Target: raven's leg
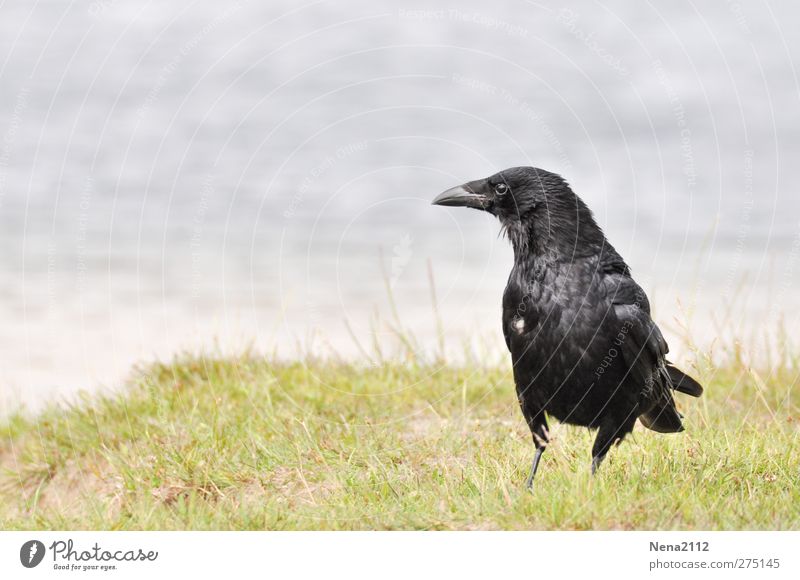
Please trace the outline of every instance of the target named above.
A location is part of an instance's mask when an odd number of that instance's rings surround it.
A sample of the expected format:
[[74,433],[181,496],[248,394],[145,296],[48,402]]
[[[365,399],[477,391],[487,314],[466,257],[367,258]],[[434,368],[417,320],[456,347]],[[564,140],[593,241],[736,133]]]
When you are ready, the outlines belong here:
[[540,459],[549,441],[549,432],[544,412],[541,411],[532,416],[526,415],[526,419],[530,427],[536,449],[532,463],[531,470],[526,482],[526,489],[532,489],[533,481],[535,475],[537,471]]
[[614,416],[607,416],[601,421],[597,436],[592,451],[592,458],[591,471],[594,475],[613,444],[618,444],[623,440],[626,435],[632,431],[637,417],[633,409],[628,416],[622,420]]

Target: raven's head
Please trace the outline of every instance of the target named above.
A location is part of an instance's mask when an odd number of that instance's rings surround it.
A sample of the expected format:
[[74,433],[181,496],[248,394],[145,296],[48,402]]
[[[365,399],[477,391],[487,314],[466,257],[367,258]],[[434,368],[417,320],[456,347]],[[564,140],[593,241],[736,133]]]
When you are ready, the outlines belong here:
[[585,247],[604,242],[604,237],[587,206],[574,194],[565,180],[557,174],[533,167],[516,167],[501,171],[487,178],[472,181],[445,191],[433,200],[433,205],[473,207],[490,213],[498,218],[516,250],[522,250],[566,252],[574,256],[577,249],[580,254]]

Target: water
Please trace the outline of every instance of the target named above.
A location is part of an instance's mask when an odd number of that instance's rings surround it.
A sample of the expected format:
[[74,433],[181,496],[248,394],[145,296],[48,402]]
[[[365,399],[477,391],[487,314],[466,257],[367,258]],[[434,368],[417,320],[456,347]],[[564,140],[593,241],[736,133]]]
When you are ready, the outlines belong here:
[[789,326],[796,321],[800,275],[800,174],[799,39],[790,27],[800,14],[795,4],[719,2],[705,7],[682,1],[659,7],[638,3],[511,2],[500,4],[429,2],[400,7],[391,2],[223,3],[206,1],[158,3],[106,0],[89,3],[9,1],[0,6],[0,236],[2,243],[0,400],[32,406],[85,389],[118,386],[134,362],[168,357],[183,350],[236,350],[249,345],[291,357],[300,348],[357,355],[354,339],[368,345],[376,328],[384,340],[387,327],[370,323],[376,311],[390,318],[385,286],[388,278],[404,323],[428,347],[436,343],[427,272],[433,266],[445,329],[455,351],[460,337],[483,337],[502,352],[498,304],[512,256],[494,221],[478,212],[430,207],[430,199],[447,187],[515,165],[535,165],[564,174],[589,204],[656,304],[656,317],[674,341],[685,310],[693,313],[695,338],[706,345],[719,332],[713,321],[729,317],[730,332],[761,332],[783,316]]

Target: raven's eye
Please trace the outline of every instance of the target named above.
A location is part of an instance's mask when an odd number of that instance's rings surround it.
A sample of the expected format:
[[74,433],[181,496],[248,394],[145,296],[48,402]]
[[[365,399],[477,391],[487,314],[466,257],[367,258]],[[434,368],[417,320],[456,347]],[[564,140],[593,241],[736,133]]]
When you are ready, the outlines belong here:
[[505,195],[509,190],[510,189],[507,184],[503,183],[498,183],[494,188],[495,193],[498,195]]

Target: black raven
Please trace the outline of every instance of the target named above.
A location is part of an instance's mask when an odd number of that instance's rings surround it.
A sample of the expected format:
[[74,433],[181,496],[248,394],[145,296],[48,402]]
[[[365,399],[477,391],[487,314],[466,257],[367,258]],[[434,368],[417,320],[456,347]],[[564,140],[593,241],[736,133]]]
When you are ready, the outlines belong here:
[[682,432],[681,414],[677,411],[672,394],[673,389],[699,398],[704,390],[696,381],[666,361],[668,346],[650,315],[650,304],[642,288],[633,280],[628,265],[606,239],[589,209],[560,175],[532,167],[517,167],[447,190],[433,200],[434,205],[472,207],[496,215],[514,249],[514,263],[504,293],[502,323],[506,344],[511,354],[518,401],[533,436],[536,450],[527,484],[530,489],[543,451],[550,440],[545,412],[560,421],[599,430],[591,453],[593,474],[615,442],[619,443],[633,428],[637,417],[649,429],[663,433]]

